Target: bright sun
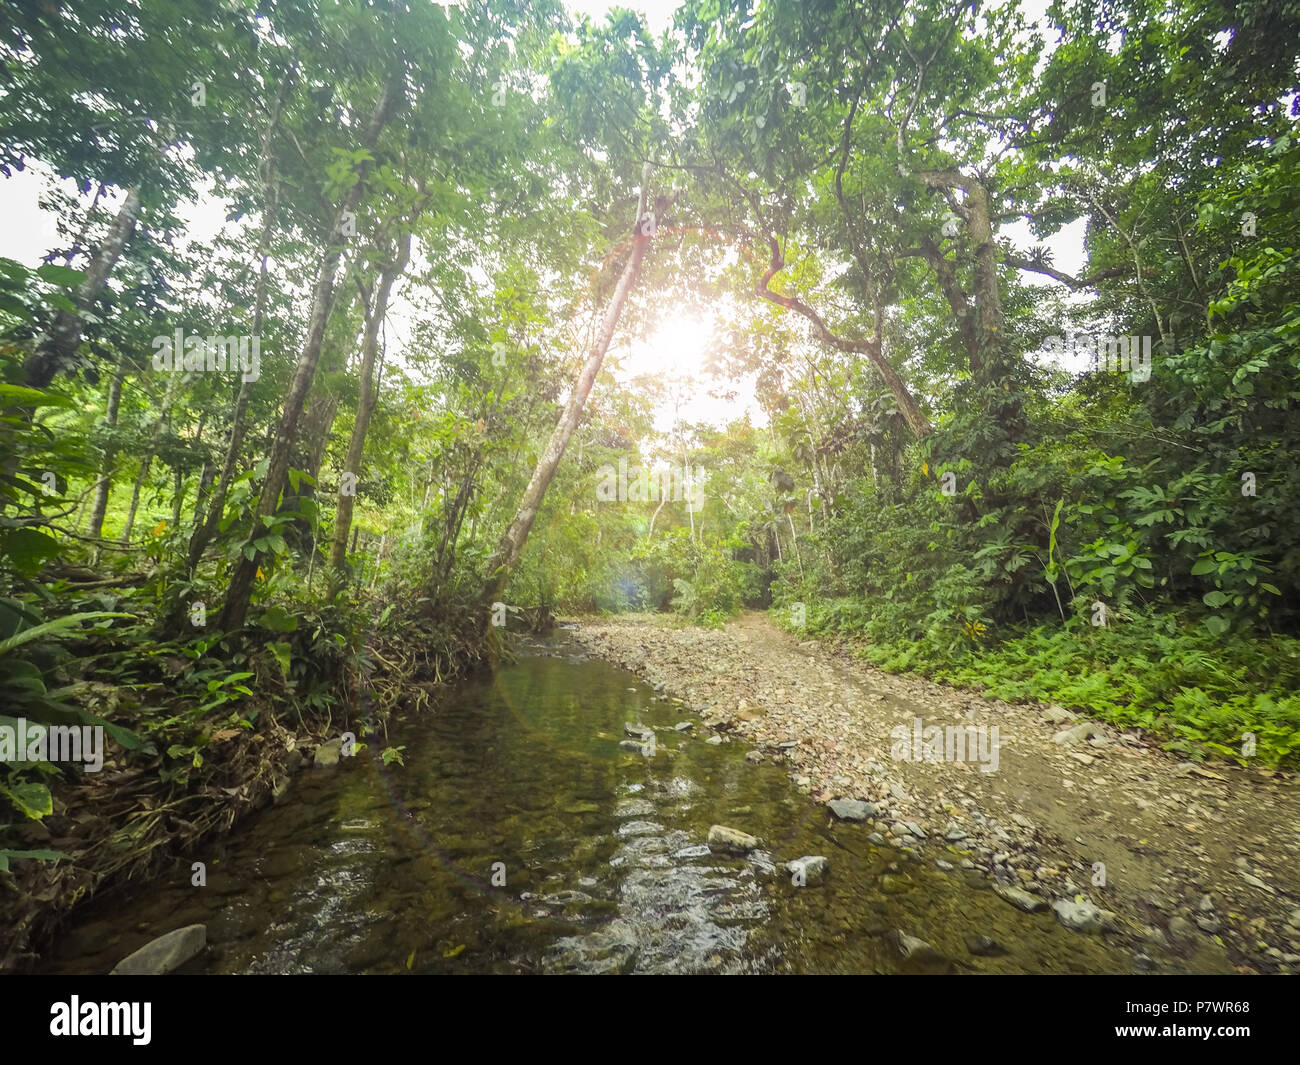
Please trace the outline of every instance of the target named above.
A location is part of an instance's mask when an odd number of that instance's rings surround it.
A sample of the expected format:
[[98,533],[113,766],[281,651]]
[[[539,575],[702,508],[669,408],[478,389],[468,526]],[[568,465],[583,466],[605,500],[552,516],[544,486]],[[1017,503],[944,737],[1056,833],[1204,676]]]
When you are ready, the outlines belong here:
[[[753,424],[762,425],[767,423],[755,400],[753,375],[734,381],[719,380],[708,373],[708,365],[725,338],[718,336],[717,320],[710,312],[688,311],[665,317],[643,338],[636,338],[621,352],[615,376],[621,383],[630,384],[635,378],[649,378],[661,387],[662,396],[653,412],[656,431],[667,436],[675,435],[675,425],[679,421],[691,424],[704,423],[721,428],[748,410]],[[732,393],[729,397],[722,397],[723,390]]]
[[682,313],[661,319],[649,334],[632,342],[630,354],[623,360],[623,371],[630,376],[652,376],[665,383],[671,380],[690,381],[704,376],[705,363],[715,341],[713,317],[692,313]]

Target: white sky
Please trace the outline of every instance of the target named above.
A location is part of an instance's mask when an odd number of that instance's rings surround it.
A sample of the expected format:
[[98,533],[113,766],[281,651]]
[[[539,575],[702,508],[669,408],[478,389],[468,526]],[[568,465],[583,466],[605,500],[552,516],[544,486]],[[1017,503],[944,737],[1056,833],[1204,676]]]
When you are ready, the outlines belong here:
[[[720,399],[710,395],[704,384],[690,381],[700,377],[713,339],[712,322],[681,316],[665,321],[646,338],[620,337],[611,348],[611,361],[619,366],[614,375],[622,381],[648,374],[679,382],[672,390],[682,399],[678,409],[660,409],[655,424],[660,433],[669,431],[675,418],[721,424],[749,410],[756,424],[766,423],[753,399],[753,380],[734,383],[735,399]],[[33,162],[28,169],[0,181],[0,216],[7,222],[0,231],[0,254],[34,267],[56,239],[53,217],[40,210],[37,200],[42,185],[53,176],[48,168]],[[220,199],[212,196],[182,206],[178,211],[196,240],[211,240],[224,226],[225,205]],[[1057,268],[1074,275],[1084,265],[1082,220],[1066,228],[1049,243]],[[676,0],[629,0],[627,6],[643,11],[652,31],[658,34],[670,26]],[[397,358],[409,333],[413,309],[406,301],[397,301],[390,315],[388,339]],[[1023,249],[1035,243],[1026,223],[1019,221],[1002,227],[1001,233]],[[569,10],[598,17],[612,6],[607,0],[569,0]],[[1021,5],[1028,16],[1039,17],[1046,9],[1046,0],[1027,0]],[[1049,279],[1035,275],[1024,275],[1031,283],[1053,285]]]

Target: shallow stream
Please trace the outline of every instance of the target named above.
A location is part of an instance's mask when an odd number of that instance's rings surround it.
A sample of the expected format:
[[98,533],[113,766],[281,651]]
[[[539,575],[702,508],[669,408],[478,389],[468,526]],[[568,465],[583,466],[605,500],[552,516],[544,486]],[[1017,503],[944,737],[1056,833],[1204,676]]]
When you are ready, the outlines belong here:
[[[360,972],[1134,972],[1131,953],[1061,927],[1051,914],[1024,915],[993,894],[982,877],[960,869],[960,854],[932,853],[922,862],[870,843],[866,825],[841,823],[795,790],[780,763],[748,764],[743,744],[705,742],[707,732],[680,704],[657,696],[632,673],[584,656],[562,637],[525,644],[518,662],[446,689],[434,710],[391,726],[387,744],[404,745],[404,766],[381,764],[381,740],[335,769],[307,770],[295,777],[284,802],[255,814],[204,852],[176,862],[165,874],[96,900],[59,939],[44,971],[100,973],[155,936],[198,921],[207,925],[209,950],[186,970],[221,973]],[[714,855],[705,842],[715,822],[759,836],[765,852],[745,858]],[[825,855],[831,871],[823,883],[795,886],[781,863],[805,855]],[[629,722],[655,730],[653,755],[621,746]],[[905,959],[895,940],[897,931],[929,942],[938,954]],[[190,861],[207,862],[207,886],[191,886]],[[940,855],[956,866],[948,873],[934,865]]]

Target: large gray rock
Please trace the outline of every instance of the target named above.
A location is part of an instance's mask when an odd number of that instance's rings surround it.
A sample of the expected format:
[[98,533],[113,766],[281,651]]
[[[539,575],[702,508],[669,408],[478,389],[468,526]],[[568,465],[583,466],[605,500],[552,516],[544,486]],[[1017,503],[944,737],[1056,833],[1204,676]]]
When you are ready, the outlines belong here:
[[878,809],[874,804],[856,799],[835,799],[826,804],[837,819],[849,821],[861,822],[877,815]]
[[335,738],[324,743],[317,747],[314,754],[313,763],[313,768],[332,768],[338,765],[341,755],[342,738]]
[[898,930],[893,933],[892,939],[902,957],[907,960],[919,963],[929,968],[945,969],[951,967],[951,961],[938,950],[925,941]]
[[1005,954],[1006,950],[994,939],[985,935],[979,935],[967,938],[967,947],[971,954],[983,957],[991,957]]
[[654,734],[651,729],[641,724],[625,723],[624,728],[625,734],[633,738],[645,742],[650,740]]
[[175,930],[153,940],[118,963],[111,972],[112,975],[158,975],[170,973],[201,952],[206,947],[206,927],[202,924],[195,924]]
[[996,884],[993,887],[994,892],[1010,904],[1026,912],[1033,913],[1038,912],[1046,908],[1045,901],[1019,888],[1010,885]]
[[1243,881],[1252,886],[1269,894],[1274,894],[1274,889],[1262,880],[1248,873],[1242,873],[1240,874]]
[[1053,909],[1060,923],[1072,930],[1084,933],[1094,933],[1101,930],[1105,922],[1101,911],[1090,903],[1062,899],[1053,904]]
[[798,878],[806,885],[810,886],[822,883],[829,872],[829,860],[823,856],[804,856],[785,863],[785,870],[791,875],[792,879]]
[[1084,722],[1057,733],[1053,737],[1053,742],[1059,745],[1067,746],[1076,744],[1092,737],[1102,735],[1099,726],[1094,722]]
[[712,825],[709,831],[707,839],[708,846],[712,852],[742,855],[757,848],[760,843],[758,838],[736,829],[721,825]]

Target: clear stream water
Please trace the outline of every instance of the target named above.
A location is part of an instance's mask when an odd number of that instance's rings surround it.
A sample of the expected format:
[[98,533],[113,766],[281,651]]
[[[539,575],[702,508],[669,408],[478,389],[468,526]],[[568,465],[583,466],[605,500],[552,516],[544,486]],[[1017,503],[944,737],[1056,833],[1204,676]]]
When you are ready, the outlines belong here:
[[[1132,951],[1066,930],[1050,914],[1024,915],[993,894],[978,874],[939,871],[934,858],[961,859],[930,845],[923,861],[868,842],[869,826],[836,822],[793,787],[781,764],[748,765],[742,743],[715,745],[673,727],[693,716],[626,671],[584,655],[561,637],[524,645],[520,661],[446,689],[434,710],[390,726],[389,744],[405,744],[405,766],[382,766],[380,741],[336,769],[298,773],[283,804],[265,809],[149,882],[135,882],[93,902],[57,940],[45,972],[102,973],[148,940],[187,923],[205,923],[210,948],[184,971],[221,973],[454,972],[878,972],[941,971],[1007,973],[1133,972]],[[712,855],[704,842],[714,822],[760,836],[770,861]],[[823,884],[795,887],[779,863],[805,855],[825,855],[832,870]],[[945,959],[904,960],[891,935],[896,929],[928,941]],[[625,723],[642,723],[656,731],[654,757],[620,748]],[[993,956],[971,953],[975,936],[992,937],[1004,952]],[[207,886],[191,886],[191,861],[207,862]]]

